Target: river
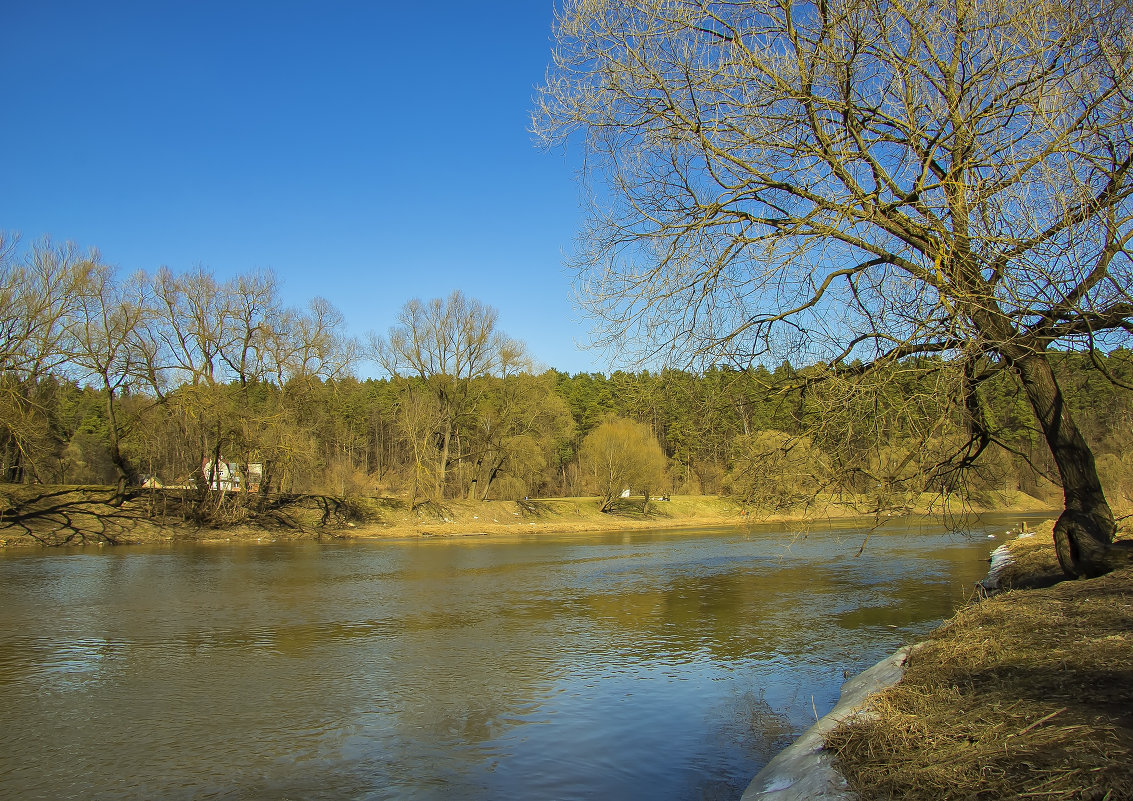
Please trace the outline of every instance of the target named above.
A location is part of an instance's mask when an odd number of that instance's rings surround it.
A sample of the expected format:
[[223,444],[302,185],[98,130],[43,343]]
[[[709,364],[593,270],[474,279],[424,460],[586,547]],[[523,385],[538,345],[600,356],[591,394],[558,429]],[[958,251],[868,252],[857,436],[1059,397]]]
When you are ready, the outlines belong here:
[[973,527],[968,536],[896,522],[873,534],[861,557],[862,528],[822,524],[802,536],[783,527],[499,538],[112,548],[3,553],[0,567],[0,798],[39,799],[561,799],[734,799],[770,757],[835,703],[842,679],[928,631],[969,596],[1009,523],[1000,519]]

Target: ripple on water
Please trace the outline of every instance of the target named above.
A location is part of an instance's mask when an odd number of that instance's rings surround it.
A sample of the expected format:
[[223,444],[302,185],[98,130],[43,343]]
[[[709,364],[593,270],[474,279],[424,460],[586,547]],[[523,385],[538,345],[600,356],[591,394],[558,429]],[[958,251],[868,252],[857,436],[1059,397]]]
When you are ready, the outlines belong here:
[[941,548],[957,545],[926,533],[921,551],[908,537],[873,534],[869,558],[847,559],[837,550],[856,534],[814,532],[784,551],[782,535],[721,533],[457,542],[136,551],[0,560],[0,797],[134,799],[491,799],[736,797],[782,739],[834,700],[845,669],[861,668],[947,612],[961,586],[982,576],[988,543],[964,544],[941,560]]

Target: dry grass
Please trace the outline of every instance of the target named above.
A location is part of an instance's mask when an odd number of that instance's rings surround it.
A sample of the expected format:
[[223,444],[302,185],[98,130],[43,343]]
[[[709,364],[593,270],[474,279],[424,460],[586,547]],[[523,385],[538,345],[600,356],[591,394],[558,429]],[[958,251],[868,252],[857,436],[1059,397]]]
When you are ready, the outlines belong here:
[[746,522],[739,505],[725,498],[675,495],[671,501],[650,502],[647,513],[642,513],[640,497],[622,504],[611,514],[599,513],[596,498],[581,498],[493,501],[447,500],[443,503],[420,503],[412,508],[406,500],[391,498],[353,498],[346,500],[316,495],[273,496],[264,508],[257,509],[258,497],[227,493],[206,522],[193,517],[193,493],[179,489],[134,490],[124,504],[112,505],[113,488],[0,484],[0,547],[144,543],[175,541],[235,540],[270,541],[281,539],[337,537],[388,537],[506,535],[605,530],[633,530],[674,526],[739,525]]
[[[650,501],[644,513],[640,495],[619,503],[611,513],[599,513],[597,497],[475,501],[463,499],[411,504],[405,498],[351,497],[346,499],[320,495],[273,495],[261,509],[259,499],[227,493],[206,519],[193,512],[193,492],[173,488],[132,491],[130,499],[119,506],[109,504],[112,487],[51,487],[0,484],[0,547],[78,545],[98,542],[115,544],[218,540],[270,541],[301,538],[386,538],[518,535],[784,523],[799,525],[827,519],[856,519],[867,525],[888,519],[854,516],[854,507],[828,499],[811,508],[773,514],[759,513],[728,497],[676,495],[665,501]],[[1011,509],[1032,512],[1042,504],[1031,498]],[[941,510],[925,505],[921,514],[938,516]]]
[[1053,530],[1054,520],[1041,524],[1034,532],[1034,536],[1010,541],[1008,545],[1010,553],[1010,562],[1003,567],[998,576],[1000,586],[1004,589],[1014,589],[1048,587],[1060,582],[1064,579],[1064,574],[1059,565],[1053,546]]
[[[963,610],[910,659],[902,682],[871,700],[876,717],[856,720],[837,729],[826,742],[837,755],[838,766],[862,799],[1133,799],[1133,568],[1096,579],[1061,583],[1045,589],[1013,590]],[[1021,563],[1046,572],[1055,557],[1047,539],[1021,542],[1013,580],[1016,587],[1025,578]]]

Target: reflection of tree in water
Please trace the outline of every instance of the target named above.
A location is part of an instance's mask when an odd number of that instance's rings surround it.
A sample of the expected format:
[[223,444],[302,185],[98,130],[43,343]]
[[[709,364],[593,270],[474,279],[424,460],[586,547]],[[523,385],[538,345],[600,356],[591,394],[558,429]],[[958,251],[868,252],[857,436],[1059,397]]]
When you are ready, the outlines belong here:
[[797,733],[786,712],[777,710],[766,700],[763,689],[746,691],[736,694],[728,707],[719,709],[714,716],[712,739],[718,746],[712,746],[716,753],[744,755],[746,772],[732,772],[732,776],[726,776],[717,771],[710,775],[700,774],[681,796],[706,801],[730,801],[742,795],[751,776],[794,740]]
[[736,742],[742,743],[744,748],[763,765],[767,762],[795,739],[797,734],[786,712],[775,710],[764,696],[764,690],[755,693],[750,691],[740,695],[737,700],[737,714],[734,720]]
[[703,650],[724,661],[772,658],[777,653],[797,653],[808,647],[820,618],[800,607],[833,609],[845,591],[836,574],[809,564],[790,566],[776,565],[767,571],[746,565],[715,574],[689,573],[650,585],[640,584],[632,588],[621,586],[583,596],[587,615],[598,624],[617,628],[616,641],[633,650],[636,659],[683,660],[688,653]]
[[[533,708],[531,699],[543,698],[556,677],[551,660],[562,632],[555,626],[554,603],[529,596],[520,601],[507,590],[508,582],[495,576],[497,567],[492,549],[439,546],[416,550],[410,563],[395,585],[383,584],[381,614],[397,626],[398,636],[380,640],[381,687],[397,688],[378,700],[379,717],[373,719],[377,736],[401,759],[425,758],[430,764],[443,759],[452,781],[463,772],[477,773],[491,744],[522,723]],[[422,742],[422,733],[427,733],[428,746]]]

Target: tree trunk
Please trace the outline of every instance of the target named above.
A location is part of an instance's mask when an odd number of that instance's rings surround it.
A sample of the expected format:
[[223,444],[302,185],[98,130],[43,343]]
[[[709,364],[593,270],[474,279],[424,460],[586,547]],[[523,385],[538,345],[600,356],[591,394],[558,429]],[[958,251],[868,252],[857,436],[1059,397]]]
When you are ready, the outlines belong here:
[[258,514],[263,511],[266,505],[272,479],[272,462],[270,459],[262,461],[261,474],[261,480],[256,500],[256,510]]
[[478,480],[482,467],[483,459],[477,459],[474,464],[472,472],[472,476],[467,496],[467,500],[475,500]]
[[13,441],[11,445],[7,468],[7,479],[8,483],[18,484],[22,483],[23,473],[22,467],[21,450],[13,437]]
[[1114,547],[1115,521],[1098,477],[1092,452],[1071,416],[1045,353],[1033,352],[1012,361],[1035,415],[1039,422],[1060,474],[1064,490],[1064,510],[1055,524],[1054,535],[1056,550],[1061,567],[1068,576],[1080,577],[1101,575],[1129,562],[1132,551],[1125,547]]
[[489,471],[480,501],[486,501],[492,484],[502,468],[504,461],[500,460]]
[[439,503],[444,500],[445,494],[447,474],[447,468],[449,459],[450,445],[452,433],[452,421],[446,417],[441,450],[438,461],[438,466],[436,480],[436,499]]
[[111,506],[119,506],[125,501],[127,486],[135,482],[136,474],[132,467],[122,453],[120,431],[115,400],[115,392],[107,383],[107,396],[106,401],[107,423],[110,455],[111,461],[115,468],[117,477],[115,493],[110,502]]

